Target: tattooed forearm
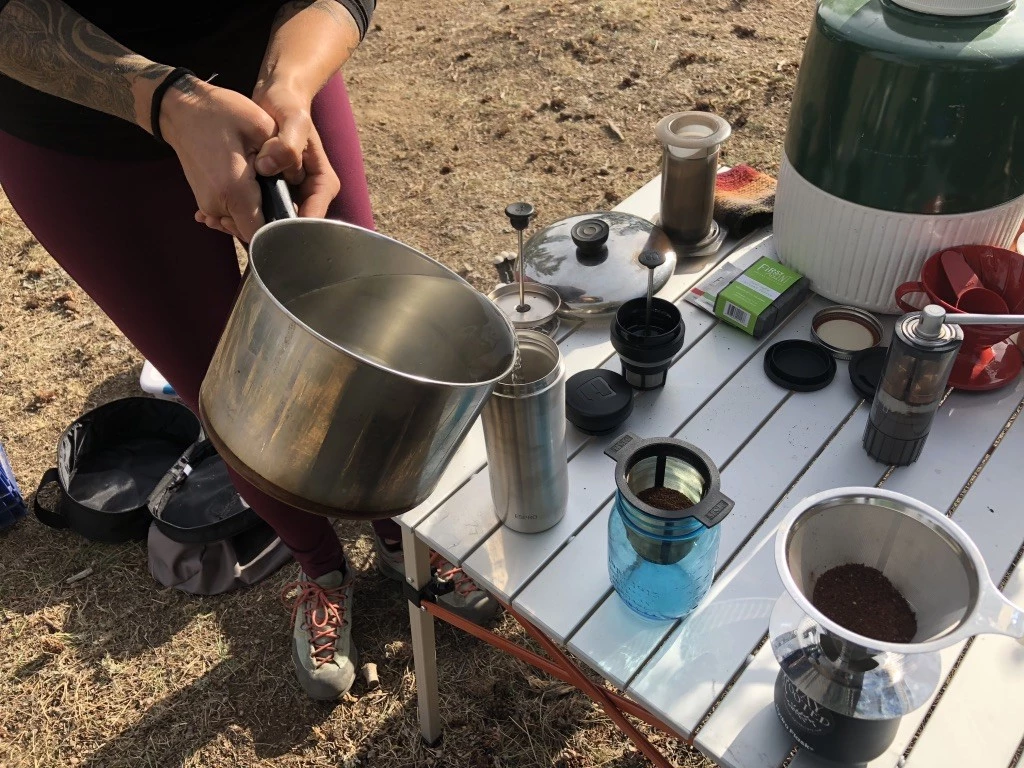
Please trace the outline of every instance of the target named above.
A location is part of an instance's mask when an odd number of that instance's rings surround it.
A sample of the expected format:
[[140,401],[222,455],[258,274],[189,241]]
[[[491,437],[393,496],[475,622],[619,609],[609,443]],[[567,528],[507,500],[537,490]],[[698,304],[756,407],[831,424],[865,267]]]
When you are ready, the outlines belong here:
[[275,19],[272,32],[276,32],[281,26],[300,12],[308,8],[318,11],[326,16],[343,28],[355,27],[355,23],[350,13],[336,0],[291,0],[283,4]]
[[59,0],[11,0],[0,12],[0,72],[36,89],[148,127],[147,109],[136,109],[137,100],[132,86],[143,81],[158,81],[171,71],[170,67],[155,63],[125,48]]
[[[360,42],[360,28],[349,9],[337,0],[294,0],[283,4],[275,20],[254,93],[259,96],[277,84],[284,84],[288,89],[300,91],[311,99],[350,57]],[[329,17],[332,22],[326,22],[324,17]]]

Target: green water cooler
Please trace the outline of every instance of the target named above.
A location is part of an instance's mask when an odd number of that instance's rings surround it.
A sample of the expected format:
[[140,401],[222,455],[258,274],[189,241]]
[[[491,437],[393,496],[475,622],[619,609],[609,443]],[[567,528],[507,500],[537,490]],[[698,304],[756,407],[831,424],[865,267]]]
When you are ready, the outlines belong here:
[[835,301],[878,312],[896,313],[893,291],[900,283],[918,278],[923,260],[944,247],[973,243],[1011,247],[1024,213],[1024,12],[1019,4],[1002,0],[820,0],[805,50],[792,105],[779,174],[774,225],[780,259],[810,278],[815,291]]

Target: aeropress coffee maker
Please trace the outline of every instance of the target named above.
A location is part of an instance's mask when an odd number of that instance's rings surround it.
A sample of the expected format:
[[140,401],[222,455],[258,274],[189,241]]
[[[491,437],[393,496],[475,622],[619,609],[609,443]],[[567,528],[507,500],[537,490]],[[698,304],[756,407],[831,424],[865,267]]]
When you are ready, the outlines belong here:
[[[961,528],[937,510],[909,496],[872,487],[846,487],[820,493],[803,500],[784,519],[775,538],[776,563],[785,591],[773,608],[769,629],[770,646],[781,667],[775,686],[775,705],[780,721],[801,746],[827,759],[848,763],[864,763],[882,754],[893,741],[902,716],[927,703],[941,681],[940,650],[978,634],[997,632],[1024,641],[1024,612],[1006,599],[991,581],[980,551]],[[845,599],[839,600],[835,585],[841,583]]]
[[718,252],[728,233],[713,218],[720,147],[731,136],[731,127],[725,119],[710,113],[693,111],[672,114],[661,120],[656,127],[655,133],[663,148],[661,184],[660,225],[671,239],[680,257],[702,257]]
[[648,269],[648,288],[646,296],[625,302],[617,310],[611,325],[611,342],[621,361],[622,375],[634,389],[649,390],[664,386],[669,368],[684,342],[685,328],[679,309],[669,301],[654,297],[654,272],[665,260],[664,254],[647,250],[639,256],[640,263]]

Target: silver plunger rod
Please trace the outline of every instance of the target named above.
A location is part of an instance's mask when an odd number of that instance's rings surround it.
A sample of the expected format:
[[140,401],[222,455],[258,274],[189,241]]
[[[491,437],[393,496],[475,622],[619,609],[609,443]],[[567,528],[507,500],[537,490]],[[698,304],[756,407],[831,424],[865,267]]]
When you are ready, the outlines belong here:
[[519,257],[518,261],[519,277],[519,304],[520,312],[525,304],[525,272],[523,240],[523,230],[518,230],[518,251]]
[[664,254],[658,251],[652,251],[648,250],[641,253],[638,258],[639,263],[648,269],[648,288],[646,300],[645,325],[644,336],[650,335],[650,324],[654,292],[654,273],[655,269],[665,263],[666,258]]
[[505,212],[512,226],[518,233],[519,252],[518,257],[519,281],[519,306],[515,309],[519,312],[527,311],[525,300],[525,270],[523,236],[523,231],[528,227],[530,220],[535,213],[534,207],[525,201],[506,206]]
[[645,318],[645,335],[650,335],[650,323],[653,297],[654,293],[654,273],[652,269],[648,269],[648,283]]

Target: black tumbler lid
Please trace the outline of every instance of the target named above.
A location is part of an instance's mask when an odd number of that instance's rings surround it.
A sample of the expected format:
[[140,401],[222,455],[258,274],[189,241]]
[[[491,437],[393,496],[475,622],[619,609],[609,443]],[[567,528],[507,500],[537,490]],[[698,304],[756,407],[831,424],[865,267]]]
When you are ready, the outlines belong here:
[[858,393],[869,401],[873,399],[883,372],[888,347],[872,347],[853,354],[849,364],[849,371],[851,382]]
[[631,414],[633,407],[633,390],[629,383],[618,373],[605,369],[593,369],[579,372],[566,381],[566,416],[569,422],[588,434],[605,434],[618,428]]
[[767,349],[764,359],[764,369],[767,376],[776,384],[792,391],[803,392],[815,391],[823,388],[833,381],[837,368],[836,361],[825,347],[813,342],[793,339],[778,342]]

